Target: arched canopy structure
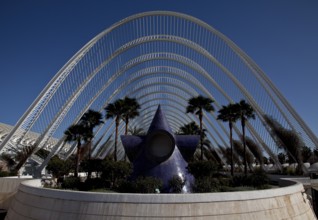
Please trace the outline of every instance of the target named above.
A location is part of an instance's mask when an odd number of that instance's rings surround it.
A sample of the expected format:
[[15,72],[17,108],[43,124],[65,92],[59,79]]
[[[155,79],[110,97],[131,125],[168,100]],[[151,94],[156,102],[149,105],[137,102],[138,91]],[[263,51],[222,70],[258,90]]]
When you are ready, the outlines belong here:
[[[256,63],[228,38],[205,22],[191,16],[179,13],[167,11],[155,11],[137,14],[126,18],[116,23],[96,36],[74,55],[53,78],[43,90],[7,136],[3,140],[0,147],[1,152],[6,152],[13,148],[21,148],[21,141],[32,132],[38,133],[35,143],[42,148],[53,139],[58,141],[51,149],[53,154],[58,153],[67,157],[72,151],[72,145],[62,147],[63,143],[63,133],[71,124],[75,124],[88,109],[92,109],[102,112],[107,104],[125,96],[136,98],[141,104],[141,116],[130,124],[147,129],[157,106],[160,103],[175,133],[179,127],[193,120],[197,121],[196,117],[185,113],[188,98],[201,94],[215,100],[216,112],[224,105],[244,99],[251,104],[256,113],[256,119],[248,123],[247,135],[260,145],[267,155],[274,156],[277,152],[277,147],[270,133],[264,124],[264,114],[270,115],[285,127],[294,130],[300,134],[308,147],[315,148],[318,144],[317,138],[303,121]],[[227,126],[216,120],[216,113],[205,115],[204,122],[208,137],[212,143],[213,148],[218,152],[218,148],[227,146],[229,136]],[[113,138],[114,122],[108,119],[96,132],[93,155],[98,156],[101,152],[105,152],[106,141]],[[237,140],[240,136],[240,128],[234,128],[234,135]],[[123,133],[123,123],[119,129]]]

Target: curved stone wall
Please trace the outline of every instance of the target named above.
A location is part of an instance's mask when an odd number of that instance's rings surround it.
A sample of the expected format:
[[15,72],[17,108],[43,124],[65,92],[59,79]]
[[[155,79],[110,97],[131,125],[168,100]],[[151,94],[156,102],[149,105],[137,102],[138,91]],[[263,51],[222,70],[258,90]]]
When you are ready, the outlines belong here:
[[168,219],[219,219],[231,219],[235,220],[244,219],[296,219],[303,220],[316,218],[307,199],[302,185],[298,184],[282,188],[254,191],[194,194],[130,194],[108,193],[93,193],[56,190],[40,188],[38,180],[30,180],[22,183],[12,202],[6,218],[8,220],[31,219],[65,219],[69,220],[92,219]]
[[[0,209],[8,209],[10,205],[11,199],[17,191],[19,186],[21,182],[26,180],[28,180],[24,178],[12,177],[3,177],[1,178],[0,179]],[[31,179],[30,177],[29,179]]]

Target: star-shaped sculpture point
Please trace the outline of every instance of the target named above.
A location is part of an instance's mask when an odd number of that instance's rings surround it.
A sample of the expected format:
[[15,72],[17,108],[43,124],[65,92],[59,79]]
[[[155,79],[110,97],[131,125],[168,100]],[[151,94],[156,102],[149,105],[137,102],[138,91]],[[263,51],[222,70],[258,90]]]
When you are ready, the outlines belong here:
[[190,183],[193,177],[186,171],[187,163],[194,153],[199,141],[199,135],[175,135],[172,131],[160,105],[159,105],[148,131],[146,135],[141,136],[129,135],[123,135],[121,138],[126,153],[129,159],[134,165],[133,178],[137,178],[139,176],[151,176],[159,178],[163,181],[164,185],[165,191],[169,191],[168,186],[168,182],[175,174],[186,179]]

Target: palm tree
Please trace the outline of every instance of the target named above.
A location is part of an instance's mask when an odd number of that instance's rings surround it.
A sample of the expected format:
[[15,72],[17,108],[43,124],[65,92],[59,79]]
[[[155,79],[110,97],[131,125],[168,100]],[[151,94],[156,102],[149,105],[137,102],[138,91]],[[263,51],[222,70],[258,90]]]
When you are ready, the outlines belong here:
[[139,112],[140,106],[136,99],[134,98],[130,98],[126,96],[123,100],[123,112],[122,117],[125,123],[125,135],[129,134],[128,133],[128,128],[129,120],[134,118],[138,116],[139,116]]
[[[86,128],[87,128],[92,135],[93,138],[93,131],[95,127],[103,123],[102,117],[103,118],[102,114],[100,112],[89,109],[81,118],[80,120],[80,124],[81,124]],[[91,154],[92,142],[92,138],[90,138],[87,140],[88,154],[88,163],[91,164]],[[87,178],[90,179],[91,177],[91,168],[89,165],[88,169],[88,173]],[[86,151],[83,151],[84,155],[83,156],[85,155]]]
[[118,99],[113,103],[108,104],[106,108],[105,107],[106,113],[106,119],[113,118],[115,118],[115,124],[116,128],[115,133],[115,145],[114,156],[114,160],[117,161],[117,152],[118,134],[118,129],[120,121],[120,120],[123,116],[124,108],[124,102],[122,99]]
[[217,117],[218,120],[222,120],[223,122],[227,122],[229,123],[230,135],[230,141],[231,157],[230,161],[231,163],[231,174],[233,177],[234,173],[233,154],[233,131],[232,133],[233,127],[233,123],[234,123],[238,120],[239,116],[237,113],[236,106],[235,104],[229,104],[226,106],[222,106],[222,108],[217,112],[219,113]]
[[[220,147],[221,153],[222,153],[224,158],[226,159],[227,163],[230,163],[231,161],[232,155],[233,155],[233,164],[237,164],[239,168],[241,164],[241,162],[237,154],[233,154],[231,152],[232,152],[230,148],[225,148],[221,146]],[[233,145],[234,147],[234,144]]]
[[[81,124],[88,129],[91,134],[93,134],[93,129],[97,126],[103,123],[102,119],[102,115],[101,113],[90,109],[82,116],[80,120],[80,124]],[[91,155],[91,144],[89,144],[89,149],[88,158],[90,161]],[[91,142],[91,139],[87,140],[90,142]]]
[[310,162],[310,160],[312,160],[313,153],[311,149],[310,148],[306,146],[302,146],[301,153],[303,161],[304,162]]
[[251,105],[245,102],[245,100],[241,100],[240,102],[236,104],[237,106],[237,114],[238,114],[241,121],[242,131],[242,135],[244,150],[244,174],[247,175],[247,160],[246,149],[245,130],[246,121],[249,119],[255,119],[254,109],[253,109]]
[[80,124],[75,124],[77,125],[71,125],[64,133],[66,136],[65,142],[76,142],[77,144],[77,150],[75,162],[75,169],[74,176],[77,177],[78,177],[79,165],[79,159],[80,149],[83,141],[85,141],[93,136],[91,134],[89,129],[87,129],[84,125]]
[[246,143],[248,148],[257,160],[259,163],[261,168],[263,168],[264,162],[264,157],[261,149],[259,145],[254,142],[251,138],[247,137],[246,139]]
[[277,156],[280,163],[282,164],[286,163],[286,155],[282,152],[280,152]]
[[237,140],[234,140],[233,142],[233,146],[234,150],[239,157],[240,158],[243,160],[245,160],[245,156],[246,158],[247,164],[250,170],[252,171],[252,164],[254,161],[254,157],[252,153],[248,150],[244,151],[244,147],[242,145],[241,141]]
[[[203,138],[202,142],[203,144],[203,154],[208,160],[212,159],[218,163],[220,163],[220,159],[219,157],[213,148],[212,148],[210,140],[207,138],[206,131],[204,128],[202,132]],[[193,121],[189,123],[184,125],[179,128],[178,134],[185,135],[200,135],[200,131],[199,126]],[[199,160],[201,156],[201,150],[196,150],[194,154],[194,158],[195,160]]]
[[187,113],[192,113],[196,114],[199,118],[200,124],[200,137],[201,155],[201,160],[203,160],[203,129],[202,124],[203,114],[203,110],[209,112],[215,111],[214,110],[214,108],[212,104],[215,101],[209,98],[205,97],[204,97],[201,95],[200,95],[196,97],[192,97],[192,98],[188,100]]
[[145,135],[146,133],[143,128],[135,126],[133,127],[128,129],[128,133],[131,135]]
[[214,110],[214,108],[212,104],[215,101],[209,98],[205,97],[204,97],[201,95],[200,95],[196,97],[192,97],[192,98],[188,100],[188,105],[186,109],[186,113],[193,113],[197,115],[198,115],[200,124],[200,144],[201,154],[200,159],[203,160],[203,131],[202,124],[203,114],[203,110],[209,112],[215,111]]
[[0,160],[4,162],[6,166],[9,171],[13,171],[16,164],[16,162],[13,158],[12,155],[11,155],[7,153],[4,153],[0,155]]
[[35,145],[31,145],[29,146],[25,146],[20,150],[16,153],[15,158],[14,156],[15,161],[19,161],[18,162],[15,167],[15,171],[17,171],[18,172],[28,159],[34,152],[35,151],[37,146]]
[[306,145],[304,143],[299,133],[298,133],[294,130],[283,127],[280,123],[270,116],[264,114],[264,118],[267,125],[270,128],[273,139],[276,143],[278,147],[283,149],[286,151],[288,158],[291,162],[297,162],[298,164],[296,172],[299,174],[301,174],[306,171],[306,169],[303,165],[303,161],[302,157],[301,152],[302,147]]
[[199,135],[200,133],[200,129],[198,125],[193,121],[190,123],[186,124],[179,128],[179,132],[178,132],[179,134],[188,135]]

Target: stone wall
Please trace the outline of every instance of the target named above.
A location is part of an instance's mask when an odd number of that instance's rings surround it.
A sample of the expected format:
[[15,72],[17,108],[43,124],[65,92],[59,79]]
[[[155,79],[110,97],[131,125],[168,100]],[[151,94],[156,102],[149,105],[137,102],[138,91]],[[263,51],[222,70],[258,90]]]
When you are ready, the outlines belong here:
[[5,178],[0,178],[0,209],[8,209],[10,205],[10,203],[12,196],[16,193],[21,182],[26,180],[26,179],[15,177],[9,177]]
[[295,219],[304,220],[316,218],[306,197],[303,193],[303,186],[299,184],[277,189],[239,192],[210,193],[196,194],[130,194],[108,193],[95,193],[45,189],[39,187],[39,180],[26,181],[22,183],[12,202],[6,218],[8,220],[31,219],[57,219],[61,220],[96,219],[150,219],[154,220],[159,219],[213,219],[231,219],[235,220],[246,219]]

